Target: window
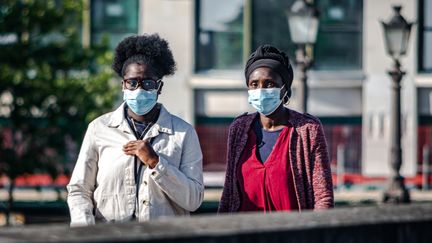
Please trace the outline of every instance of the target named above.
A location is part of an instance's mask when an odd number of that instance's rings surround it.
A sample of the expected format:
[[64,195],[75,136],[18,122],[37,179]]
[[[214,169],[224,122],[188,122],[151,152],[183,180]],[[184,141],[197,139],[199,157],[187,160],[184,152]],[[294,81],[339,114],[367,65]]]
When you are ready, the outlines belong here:
[[120,41],[125,37],[138,32],[138,0],[91,0],[91,39],[93,44],[99,42],[104,35],[108,35],[111,47],[115,48]]
[[[244,0],[251,4],[250,23],[243,23],[244,4],[242,0],[231,1],[197,0],[198,31],[197,70],[216,69],[242,69],[243,59],[242,37],[246,30],[246,26],[250,26],[250,41],[252,50],[263,44],[272,44],[287,52],[290,57],[294,57],[296,46],[292,43],[289,31],[286,13],[295,0]],[[315,5],[321,10],[319,31],[314,51],[315,69],[334,70],[357,70],[362,68],[362,0],[315,0]]]
[[318,0],[316,5],[321,12],[319,32],[317,38],[317,42],[315,46],[315,65],[316,69],[337,70],[361,69],[362,65],[361,61],[362,57],[362,1],[356,0]]
[[197,44],[197,55],[196,70],[222,69],[241,69],[242,65],[243,49],[243,0],[202,0],[197,2],[198,17]]
[[417,135],[418,139],[417,150],[417,173],[423,173],[423,163],[426,162],[432,163],[432,88],[426,87],[419,87],[417,90],[418,97],[417,101],[418,113],[418,126]]
[[259,46],[263,44],[270,44],[276,46],[280,49],[285,51],[292,60],[294,56],[296,46],[292,43],[291,39],[285,10],[288,10],[295,0],[253,0],[252,21],[253,36],[252,39],[252,49],[254,50]]
[[[316,0],[315,3],[320,12],[320,24],[317,39],[314,50],[315,69],[336,70],[350,70],[361,69],[362,43],[361,45],[362,33],[362,1],[354,0]],[[290,8],[295,0],[253,0],[253,17],[252,20],[253,36],[252,45],[254,50],[260,45],[266,43],[272,44],[288,52],[289,56],[293,58],[296,47],[291,41],[285,10]]]
[[420,0],[419,3],[420,18],[419,19],[419,42],[420,40],[419,46],[420,50],[419,51],[419,71],[432,72],[432,54],[431,56],[432,50],[432,15],[429,13],[432,13],[432,0]]

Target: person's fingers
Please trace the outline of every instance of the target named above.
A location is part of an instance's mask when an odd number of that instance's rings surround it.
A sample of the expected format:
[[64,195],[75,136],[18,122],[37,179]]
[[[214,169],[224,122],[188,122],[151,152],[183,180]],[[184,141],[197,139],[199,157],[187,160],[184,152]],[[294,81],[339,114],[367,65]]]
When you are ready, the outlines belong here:
[[125,148],[129,147],[133,145],[133,143],[130,142],[126,143],[124,146],[123,144],[123,148]]
[[131,150],[131,146],[125,146],[125,148],[124,146],[122,150],[124,151],[128,151]]
[[140,142],[138,141],[130,141],[123,146],[124,147],[129,147],[138,145]]
[[123,152],[128,155],[132,155],[145,154],[149,153],[149,150],[151,147],[148,141],[148,139],[144,140],[129,141],[128,143],[123,146]]
[[123,146],[122,150],[125,151],[129,151],[136,150],[137,148],[137,146],[133,144],[129,144],[124,146]]
[[123,150],[125,154],[130,155],[135,155],[136,154],[136,150],[134,149],[125,149],[127,150]]
[[124,154],[129,155],[134,155],[134,153],[132,153],[129,151],[124,151]]
[[122,149],[122,150],[126,152],[127,151],[131,151],[132,149],[127,147]]
[[137,146],[133,145],[131,146],[129,146],[124,149],[128,151],[132,150],[136,150],[137,148]]

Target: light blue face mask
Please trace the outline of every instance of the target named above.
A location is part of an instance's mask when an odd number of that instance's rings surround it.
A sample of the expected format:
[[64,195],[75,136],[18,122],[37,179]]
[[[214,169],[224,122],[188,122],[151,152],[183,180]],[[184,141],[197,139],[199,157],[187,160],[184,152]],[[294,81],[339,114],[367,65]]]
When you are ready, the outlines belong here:
[[157,89],[149,91],[148,91],[141,89],[137,89],[132,91],[130,90],[125,89],[123,98],[125,102],[126,102],[128,106],[135,114],[140,115],[144,115],[146,114],[156,105],[157,101],[158,90]]
[[266,88],[262,89],[258,89],[248,90],[248,102],[260,113],[267,116],[271,114],[279,107],[287,93],[286,93],[281,99],[280,94],[282,88]]

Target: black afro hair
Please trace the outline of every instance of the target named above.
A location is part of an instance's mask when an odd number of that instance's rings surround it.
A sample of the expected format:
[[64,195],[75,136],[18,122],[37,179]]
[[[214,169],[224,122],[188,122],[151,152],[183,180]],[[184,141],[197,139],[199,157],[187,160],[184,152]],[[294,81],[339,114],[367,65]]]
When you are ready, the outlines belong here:
[[125,38],[119,43],[115,50],[115,54],[112,66],[113,70],[122,78],[124,75],[125,67],[131,63],[142,63],[150,66],[161,79],[163,76],[175,74],[174,73],[176,69],[176,65],[171,51],[166,40],[162,39],[158,34],[154,34],[150,35],[136,35]]

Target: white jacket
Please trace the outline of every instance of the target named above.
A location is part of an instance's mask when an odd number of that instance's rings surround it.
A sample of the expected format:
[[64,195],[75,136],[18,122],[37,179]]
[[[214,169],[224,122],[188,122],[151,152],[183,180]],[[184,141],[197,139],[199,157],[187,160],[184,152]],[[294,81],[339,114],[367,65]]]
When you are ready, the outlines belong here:
[[197,135],[193,127],[181,119],[170,114],[162,105],[158,119],[143,139],[154,137],[152,145],[159,156],[159,162],[154,169],[144,167],[139,186],[138,201],[136,197],[136,187],[134,179],[134,156],[125,155],[121,148],[128,142],[136,139],[124,115],[124,103],[119,108],[96,119],[89,124],[68,188],[68,202],[71,218],[71,226],[93,225],[97,221],[107,222],[114,221],[126,221],[130,219],[135,209],[138,220],[143,221],[163,216],[188,215],[190,211],[196,210],[202,203],[204,190],[202,174],[202,154]]

